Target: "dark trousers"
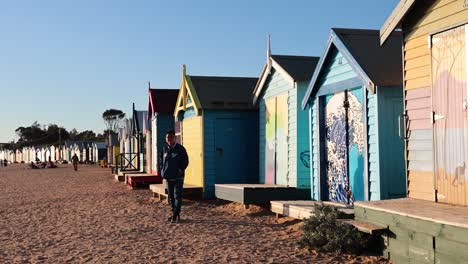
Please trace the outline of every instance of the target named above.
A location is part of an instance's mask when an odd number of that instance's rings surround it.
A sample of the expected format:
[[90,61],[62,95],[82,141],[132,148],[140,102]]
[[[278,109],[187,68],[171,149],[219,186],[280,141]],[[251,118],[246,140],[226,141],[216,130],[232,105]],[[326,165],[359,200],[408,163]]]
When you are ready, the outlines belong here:
[[178,178],[180,179],[174,179],[166,180],[166,186],[168,193],[168,200],[174,214],[179,214],[181,210],[182,201],[183,185],[184,179],[182,178]]

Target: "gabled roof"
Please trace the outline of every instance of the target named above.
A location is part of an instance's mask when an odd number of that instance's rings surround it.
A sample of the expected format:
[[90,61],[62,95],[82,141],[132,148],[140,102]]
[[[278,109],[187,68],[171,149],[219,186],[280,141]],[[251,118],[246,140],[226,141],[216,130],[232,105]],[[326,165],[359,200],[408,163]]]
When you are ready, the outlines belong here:
[[320,59],[319,57],[305,56],[278,55],[271,55],[271,58],[281,66],[296,82],[303,81],[309,81],[313,74],[315,67]]
[[257,78],[238,77],[224,77],[202,76],[185,76],[189,79],[200,102],[202,109],[255,109],[251,101],[253,90],[257,81]]
[[157,89],[149,88],[148,116],[149,118],[156,113],[163,114],[171,114],[172,116],[175,106],[179,90],[175,89]]
[[315,95],[323,68],[326,64],[328,55],[331,49],[338,49],[342,54],[366,86],[371,92],[375,92],[375,86],[401,86],[403,81],[402,70],[402,63],[401,44],[402,36],[401,32],[395,32],[390,37],[385,45],[381,46],[379,40],[380,38],[378,30],[349,29],[344,29],[332,28],[330,36],[325,52],[316,68],[308,89],[302,102],[302,109],[306,106],[310,97]]
[[384,24],[380,30],[380,42],[381,44],[385,43],[385,42],[402,20],[407,14],[410,9],[412,8],[416,1],[417,0],[401,0],[395,8]]
[[267,58],[266,63],[259,78],[253,93],[253,103],[256,104],[259,97],[262,95],[266,81],[271,72],[271,68],[273,68],[279,72],[293,87],[295,83],[302,81],[309,81],[313,74],[316,66],[320,58],[319,57],[303,56],[279,55],[272,55]]

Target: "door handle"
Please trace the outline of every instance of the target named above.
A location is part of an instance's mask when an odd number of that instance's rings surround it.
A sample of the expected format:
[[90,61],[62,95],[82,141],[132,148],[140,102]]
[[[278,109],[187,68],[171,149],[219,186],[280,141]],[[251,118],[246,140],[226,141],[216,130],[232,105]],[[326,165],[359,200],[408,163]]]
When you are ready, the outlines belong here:
[[216,148],[216,153],[217,151],[218,155],[223,156],[223,148]]
[[400,139],[404,140],[408,139],[406,135],[406,131],[402,131],[405,126],[404,124],[402,127],[402,121],[403,119],[406,125],[407,117],[407,115],[403,113],[398,115],[398,134]]

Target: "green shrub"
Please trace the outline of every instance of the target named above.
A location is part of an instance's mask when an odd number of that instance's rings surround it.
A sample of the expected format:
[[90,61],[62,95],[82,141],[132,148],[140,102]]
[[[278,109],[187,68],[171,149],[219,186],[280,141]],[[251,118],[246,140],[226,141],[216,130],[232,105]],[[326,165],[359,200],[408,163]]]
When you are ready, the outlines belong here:
[[311,217],[305,220],[302,228],[303,234],[299,244],[304,247],[315,250],[325,252],[359,254],[369,246],[371,241],[371,236],[360,232],[357,229],[350,225],[336,220],[340,218],[341,214],[335,207],[324,205],[316,205],[314,212]]

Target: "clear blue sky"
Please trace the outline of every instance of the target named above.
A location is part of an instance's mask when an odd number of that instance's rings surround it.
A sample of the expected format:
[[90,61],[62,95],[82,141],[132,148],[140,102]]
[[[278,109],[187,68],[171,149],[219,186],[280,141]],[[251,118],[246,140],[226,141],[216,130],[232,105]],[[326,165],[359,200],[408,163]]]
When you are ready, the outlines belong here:
[[188,73],[194,75],[213,75],[258,77],[265,62],[267,33],[271,34],[272,54],[320,56],[324,49],[331,27],[364,28],[379,29],[398,2],[394,0],[263,1],[244,0],[226,1],[215,0],[205,1],[114,1],[108,0],[52,1],[46,0],[38,1],[0,1],[0,142],[6,142],[16,138],[14,130],[20,126],[27,126],[36,121],[42,124],[54,123],[70,129],[102,131],[105,127],[101,117],[102,112],[109,108],[117,108],[129,113],[133,101],[139,109],[147,109],[147,82],[158,88],[179,88],[181,79],[181,65],[186,63]]

